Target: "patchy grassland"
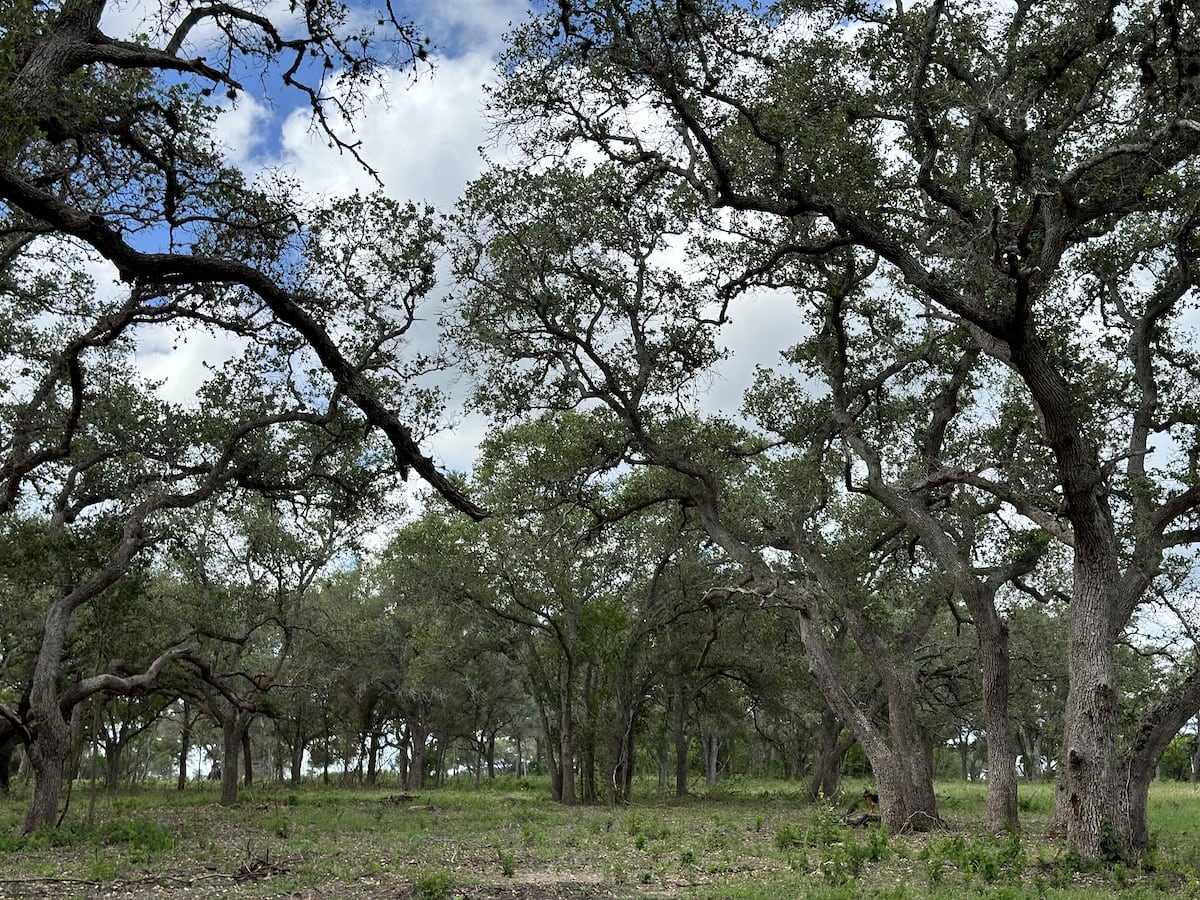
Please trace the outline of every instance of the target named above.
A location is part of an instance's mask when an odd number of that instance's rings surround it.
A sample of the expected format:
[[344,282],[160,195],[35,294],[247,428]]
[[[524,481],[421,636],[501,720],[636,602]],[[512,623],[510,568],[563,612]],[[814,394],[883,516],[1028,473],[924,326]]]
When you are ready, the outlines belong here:
[[[105,898],[182,897],[556,898],[613,897],[729,898],[856,897],[904,898],[985,896],[1007,898],[1200,897],[1200,790],[1187,785],[1153,785],[1150,820],[1157,846],[1137,867],[1089,868],[1044,836],[1054,799],[1050,785],[1022,785],[1020,802],[1025,831],[1021,838],[982,836],[983,785],[938,784],[941,812],[955,831],[918,835],[888,835],[874,828],[849,829],[840,823],[847,804],[807,804],[797,783],[732,780],[705,794],[680,800],[643,795],[631,807],[560,807],[550,802],[544,782],[502,780],[482,790],[451,786],[408,797],[392,786],[369,791],[309,787],[296,793],[272,786],[247,789],[236,808],[221,808],[213,785],[195,785],[182,793],[155,787],[96,796],[90,823],[88,790],[78,786],[65,825],[56,832],[16,836],[26,797],[19,792],[0,802],[0,896]],[[847,784],[847,797],[861,794],[861,785]]]

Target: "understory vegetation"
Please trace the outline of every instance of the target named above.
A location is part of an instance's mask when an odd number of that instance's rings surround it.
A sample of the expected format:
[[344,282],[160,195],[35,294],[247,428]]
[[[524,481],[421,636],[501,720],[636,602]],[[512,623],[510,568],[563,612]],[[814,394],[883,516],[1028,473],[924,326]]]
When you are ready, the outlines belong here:
[[984,787],[981,783],[938,782],[939,807],[954,830],[896,836],[875,825],[855,829],[844,824],[845,813],[861,795],[861,783],[847,783],[845,793],[810,804],[795,782],[732,778],[705,795],[664,799],[649,782],[637,782],[632,805],[567,807],[551,802],[543,779],[502,776],[484,788],[453,779],[443,788],[408,795],[396,784],[361,791],[307,784],[297,792],[271,786],[247,790],[236,807],[220,806],[216,787],[195,782],[182,793],[153,785],[90,798],[81,787],[61,828],[17,836],[15,827],[24,811],[20,796],[9,797],[0,808],[0,896],[99,897],[182,896],[595,897],[693,897],[697,898],[872,897],[1200,897],[1194,835],[1200,830],[1200,795],[1194,785],[1154,784],[1149,815],[1156,846],[1135,866],[1097,867],[1044,836],[1054,809],[1050,784],[1022,784],[1020,804],[1026,833],[1001,838],[984,833]]

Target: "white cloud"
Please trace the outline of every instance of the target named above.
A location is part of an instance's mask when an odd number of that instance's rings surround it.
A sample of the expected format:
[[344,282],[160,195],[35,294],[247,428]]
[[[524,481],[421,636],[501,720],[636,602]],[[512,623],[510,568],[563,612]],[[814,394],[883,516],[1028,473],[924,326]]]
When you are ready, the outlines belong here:
[[[478,148],[487,140],[487,126],[484,117],[484,84],[493,78],[493,62],[489,54],[477,53],[455,59],[435,61],[435,70],[415,78],[406,73],[392,72],[385,85],[366,102],[351,138],[360,141],[363,158],[378,171],[388,194],[401,200],[425,200],[444,210],[452,206],[467,182],[481,172],[482,164]],[[376,186],[353,158],[328,147],[324,136],[314,133],[308,112],[296,110],[283,123],[281,137],[282,153],[274,162],[289,170],[313,195],[343,195],[356,190],[369,191]]]
[[186,406],[195,406],[197,391],[208,375],[206,365],[217,367],[240,354],[244,348],[244,342],[226,332],[213,333],[192,327],[184,322],[143,328],[138,333],[138,365],[142,374],[150,380],[163,382],[157,394],[166,401]]
[[240,93],[235,101],[224,103],[222,113],[217,119],[213,137],[224,150],[225,157],[232,165],[248,170],[252,170],[265,142],[265,129],[270,126],[271,112],[267,106],[249,94]]
[[745,393],[754,381],[756,367],[760,365],[770,368],[780,364],[780,352],[794,345],[805,337],[795,297],[785,291],[763,290],[738,298],[730,309],[731,322],[720,329],[719,341],[730,353],[717,367],[710,386],[701,404],[704,411],[731,416],[739,415]]

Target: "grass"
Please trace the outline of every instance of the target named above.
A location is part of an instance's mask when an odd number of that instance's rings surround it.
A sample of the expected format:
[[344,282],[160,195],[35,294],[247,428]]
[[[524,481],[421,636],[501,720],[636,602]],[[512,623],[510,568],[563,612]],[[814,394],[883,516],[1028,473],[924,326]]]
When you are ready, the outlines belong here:
[[[0,897],[24,891],[42,896],[87,896],[98,888],[133,897],[185,891],[191,896],[527,897],[833,898],[838,897],[920,898],[992,897],[1003,898],[1199,898],[1200,792],[1187,785],[1156,784],[1152,787],[1150,818],[1156,846],[1137,867],[1089,868],[1043,835],[1052,813],[1053,791],[1050,785],[1021,785],[1022,837],[982,835],[984,786],[939,783],[939,803],[954,832],[895,836],[878,829],[846,828],[840,818],[849,803],[806,803],[796,783],[735,780],[714,793],[679,799],[642,796],[631,807],[561,807],[549,802],[546,784],[506,780],[489,788],[451,787],[404,798],[393,787],[370,791],[309,787],[295,794],[273,786],[246,791],[237,807],[220,808],[215,787],[196,785],[181,794],[165,788],[138,788],[99,798],[92,823],[85,822],[86,803],[73,808],[61,830],[20,837],[16,833],[27,797],[18,792],[0,803]],[[847,798],[861,794],[861,785],[847,784]]]

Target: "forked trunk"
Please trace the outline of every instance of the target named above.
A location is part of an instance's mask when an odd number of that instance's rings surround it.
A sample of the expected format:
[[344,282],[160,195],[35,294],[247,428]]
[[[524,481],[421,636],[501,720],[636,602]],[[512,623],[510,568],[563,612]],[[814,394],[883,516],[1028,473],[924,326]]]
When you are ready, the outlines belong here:
[[854,736],[849,732],[844,730],[841,722],[833,712],[827,709],[822,714],[817,750],[814,760],[814,767],[809,786],[809,796],[811,800],[826,798],[832,800],[839,793],[842,767],[846,755],[855,742]]

